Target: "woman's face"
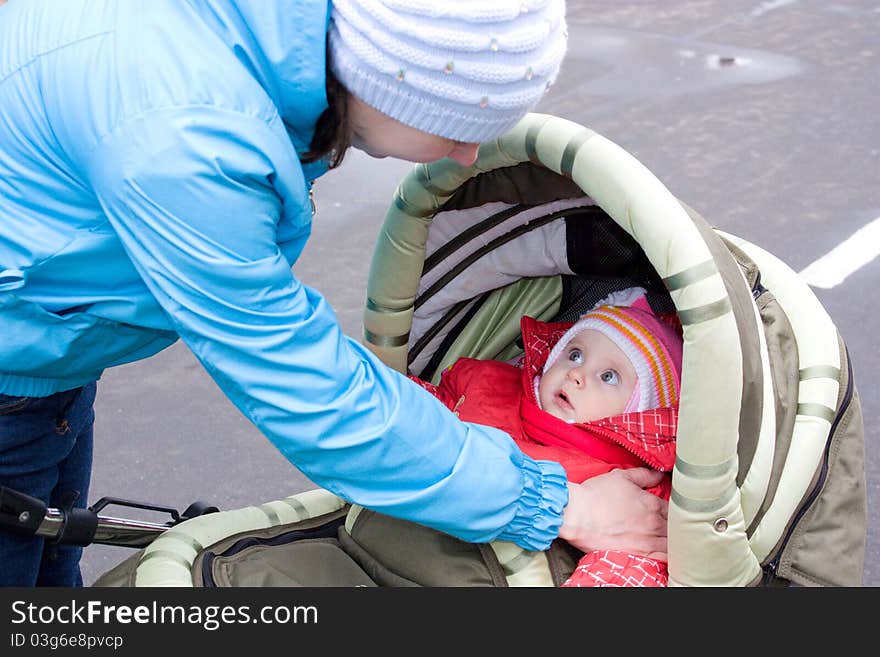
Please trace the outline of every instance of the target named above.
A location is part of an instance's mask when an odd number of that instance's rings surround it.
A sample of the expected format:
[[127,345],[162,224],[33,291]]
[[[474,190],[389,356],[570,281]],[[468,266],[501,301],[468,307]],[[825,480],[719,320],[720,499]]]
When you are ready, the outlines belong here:
[[460,142],[424,132],[406,125],[382,113],[360,100],[352,94],[348,94],[348,116],[352,132],[351,145],[376,158],[392,157],[413,162],[432,162],[448,156],[463,166],[469,166],[476,160],[479,144]]

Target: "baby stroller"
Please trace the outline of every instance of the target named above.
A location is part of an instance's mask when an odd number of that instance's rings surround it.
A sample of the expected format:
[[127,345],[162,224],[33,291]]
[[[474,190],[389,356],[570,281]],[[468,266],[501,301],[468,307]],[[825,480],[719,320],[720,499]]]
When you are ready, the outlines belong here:
[[[364,341],[388,366],[436,383],[443,369],[460,356],[509,360],[520,354],[520,317],[525,314],[546,321],[572,321],[611,291],[635,285],[645,287],[656,310],[676,311],[683,327],[684,345],[677,454],[669,512],[669,585],[694,586],[860,586],[867,523],[863,420],[847,351],[835,326],[808,286],[783,262],[754,244],[710,226],[700,215],[672,195],[644,166],[615,144],[585,127],[551,115],[530,114],[505,136],[482,147],[476,164],[465,168],[449,160],[417,165],[399,186],[387,214],[372,260],[364,319]],[[97,580],[96,586],[556,586],[572,572],[580,553],[558,540],[546,552],[528,552],[510,543],[469,544],[433,530],[378,514],[318,489],[252,507],[178,517],[166,527],[127,530],[128,545],[139,535],[146,546]],[[97,517],[94,541],[111,543],[106,525],[119,521]]]

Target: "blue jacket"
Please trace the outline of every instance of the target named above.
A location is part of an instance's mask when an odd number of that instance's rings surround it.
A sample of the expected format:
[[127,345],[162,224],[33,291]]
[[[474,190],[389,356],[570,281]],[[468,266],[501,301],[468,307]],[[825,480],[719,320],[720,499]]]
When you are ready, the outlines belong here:
[[312,481],[349,500],[474,541],[509,539],[531,549],[545,548],[556,535],[567,493],[561,465],[526,458],[505,433],[460,422],[430,394],[385,366],[358,342],[344,336],[325,298],[296,279],[291,269],[307,241],[313,216],[308,190],[327,165],[302,165],[297,155],[307,149],[317,118],[326,107],[324,53],[329,7],[327,0],[9,0],[0,10],[0,393],[39,397],[97,380],[108,367],[148,357],[182,338],[231,401]]

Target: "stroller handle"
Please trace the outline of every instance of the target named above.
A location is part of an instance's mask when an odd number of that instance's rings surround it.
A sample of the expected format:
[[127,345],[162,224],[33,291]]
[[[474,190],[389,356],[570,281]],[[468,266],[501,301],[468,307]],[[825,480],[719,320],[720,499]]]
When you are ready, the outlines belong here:
[[89,509],[81,510],[80,514],[73,514],[54,508],[47,508],[46,514],[34,534],[65,544],[89,545],[93,543],[116,546],[138,548],[145,547],[170,527],[166,524],[154,523],[99,515]]
[[[106,545],[137,548],[145,547],[172,526],[197,515],[214,512],[219,509],[200,502],[194,503],[181,515],[175,509],[115,498],[103,498],[89,508],[50,508],[41,500],[4,486],[0,486],[0,528],[23,536],[40,536],[57,543],[85,546],[95,543]],[[111,504],[170,513],[172,519],[165,523],[160,523],[100,515],[98,511]]]

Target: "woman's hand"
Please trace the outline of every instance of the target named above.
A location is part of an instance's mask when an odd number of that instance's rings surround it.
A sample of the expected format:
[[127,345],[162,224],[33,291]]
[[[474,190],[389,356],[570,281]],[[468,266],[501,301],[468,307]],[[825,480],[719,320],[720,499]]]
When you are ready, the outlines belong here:
[[564,511],[559,536],[583,551],[602,549],[621,550],[667,561],[667,522],[668,502],[642,489],[660,483],[664,473],[645,468],[633,468],[616,470],[587,480],[581,484],[569,483],[569,501]]

